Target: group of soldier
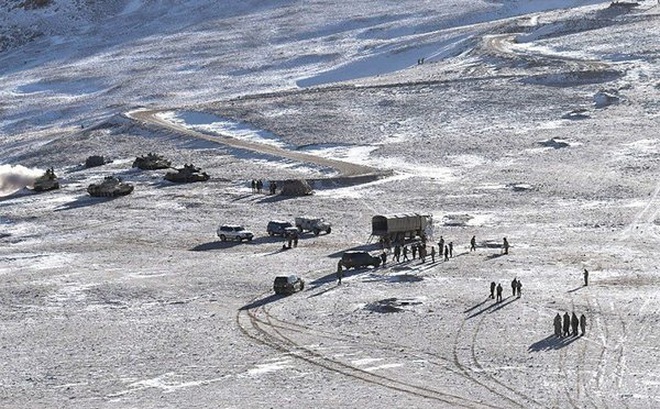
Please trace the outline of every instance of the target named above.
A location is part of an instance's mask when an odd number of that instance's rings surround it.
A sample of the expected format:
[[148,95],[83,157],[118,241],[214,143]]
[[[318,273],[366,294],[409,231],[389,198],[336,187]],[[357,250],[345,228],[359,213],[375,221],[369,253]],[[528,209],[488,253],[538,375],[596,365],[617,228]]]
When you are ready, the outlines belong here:
[[[503,287],[498,282],[497,285],[494,281],[490,283],[490,294],[489,298],[496,299],[496,302],[501,302],[502,300]],[[512,296],[517,296],[517,299],[521,297],[522,284],[518,278],[514,278],[511,283],[512,292]]]
[[578,336],[578,326],[581,331],[581,335],[585,335],[586,329],[586,318],[584,314],[581,314],[579,318],[574,311],[571,316],[566,311],[562,317],[558,312],[556,315],[553,322],[554,326],[554,335],[559,338],[571,336]]
[[[262,192],[264,185],[263,181],[261,179],[255,180],[253,179],[251,182],[252,193],[262,193]],[[277,185],[275,181],[270,181],[269,184],[269,192],[271,195],[276,193]]]

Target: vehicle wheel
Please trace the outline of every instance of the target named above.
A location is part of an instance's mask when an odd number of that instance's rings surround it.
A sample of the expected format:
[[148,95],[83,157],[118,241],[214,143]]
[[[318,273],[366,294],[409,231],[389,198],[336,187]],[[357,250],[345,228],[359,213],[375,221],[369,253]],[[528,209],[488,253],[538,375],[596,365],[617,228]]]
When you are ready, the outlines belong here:
[[313,233],[314,233],[315,236],[319,235],[320,231],[318,229],[314,229]]
[[220,240],[224,242],[225,240],[226,242],[226,236],[224,235],[220,235]]
[[269,236],[272,236],[270,237],[274,236],[274,234],[271,230],[269,233],[268,231]]
[[326,231],[327,234],[330,234],[332,229],[329,227]]
[[303,231],[303,230],[302,226],[297,226],[299,232],[302,233]]
[[251,237],[246,239],[248,240],[246,241],[252,241],[253,238]]

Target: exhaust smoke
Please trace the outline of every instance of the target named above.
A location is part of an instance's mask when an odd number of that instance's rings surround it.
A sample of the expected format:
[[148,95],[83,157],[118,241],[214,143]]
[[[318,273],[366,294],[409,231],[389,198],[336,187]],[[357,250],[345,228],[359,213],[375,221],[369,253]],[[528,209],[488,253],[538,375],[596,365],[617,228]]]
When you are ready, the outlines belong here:
[[0,197],[8,196],[26,187],[33,187],[36,178],[43,175],[44,171],[36,168],[30,168],[20,165],[0,165]]

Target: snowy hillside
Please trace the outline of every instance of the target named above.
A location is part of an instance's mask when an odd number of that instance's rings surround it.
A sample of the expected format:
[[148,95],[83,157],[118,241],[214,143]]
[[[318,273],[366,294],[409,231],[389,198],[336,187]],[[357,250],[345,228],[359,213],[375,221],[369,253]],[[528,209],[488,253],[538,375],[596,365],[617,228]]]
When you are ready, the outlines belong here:
[[[660,114],[660,7],[656,1],[616,2],[593,0],[477,0],[328,2],[324,1],[0,0],[0,372],[3,408],[338,408],[656,408],[660,403],[659,288]],[[372,216],[415,213],[432,215],[427,247],[453,242],[453,257],[395,262],[390,247],[386,265],[345,270],[341,286],[336,281],[337,264],[346,250],[383,251],[372,231]],[[300,215],[322,216],[332,223],[331,233],[302,233],[296,247],[284,251],[285,239],[266,233],[269,220],[291,220]],[[574,312],[587,318],[585,334],[555,337],[553,317]],[[127,196],[93,197],[88,187],[114,175],[135,187]],[[305,278],[305,290],[286,297],[273,294],[273,278],[291,273]],[[189,163],[211,176],[208,181],[175,184],[163,177]],[[254,233],[252,241],[222,241],[216,232],[220,224],[241,224]],[[133,162],[151,151],[169,160],[170,169],[140,170]],[[253,192],[249,182],[256,179],[279,184],[275,195]],[[286,196],[287,187],[304,188],[303,178],[314,190],[313,195]],[[53,181],[40,178],[49,167],[56,174],[60,189],[41,191]],[[502,302],[488,298],[491,281],[504,287]],[[104,164],[90,168],[84,165],[91,155],[103,155]],[[512,294],[510,284],[515,277],[523,284],[521,297]],[[503,255],[503,237],[512,245]]]

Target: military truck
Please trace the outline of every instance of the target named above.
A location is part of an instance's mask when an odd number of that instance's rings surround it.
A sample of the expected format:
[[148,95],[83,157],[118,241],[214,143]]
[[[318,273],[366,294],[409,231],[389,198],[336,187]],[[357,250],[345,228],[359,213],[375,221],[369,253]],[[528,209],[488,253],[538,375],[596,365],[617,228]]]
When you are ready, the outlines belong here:
[[425,241],[432,228],[432,215],[415,213],[406,213],[402,214],[380,215],[373,216],[372,221],[372,236],[379,237],[381,241],[393,243],[405,241],[408,238],[412,239],[418,237]]
[[319,235],[322,230],[328,234],[332,232],[331,223],[326,221],[322,218],[318,217],[306,216],[301,216],[299,217],[295,217],[295,225],[298,229],[299,232],[310,231],[315,235]]

